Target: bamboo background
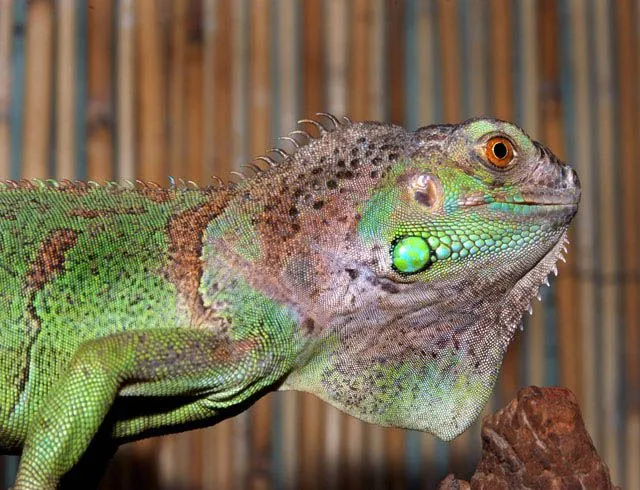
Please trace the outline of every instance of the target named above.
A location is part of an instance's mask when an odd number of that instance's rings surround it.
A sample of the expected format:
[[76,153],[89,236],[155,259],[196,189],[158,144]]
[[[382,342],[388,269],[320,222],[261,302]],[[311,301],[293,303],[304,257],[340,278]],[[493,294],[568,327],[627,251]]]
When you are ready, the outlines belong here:
[[[577,167],[584,192],[567,262],[509,352],[490,410],[501,407],[524,385],[564,385],[576,392],[594,442],[609,465],[615,482],[629,489],[640,489],[640,262],[639,255],[640,117],[640,6],[634,0],[351,0],[56,0],[0,0],[0,177],[76,177],[96,180],[142,178],[166,184],[168,175],[206,183],[213,173],[224,177],[273,145],[275,137],[294,129],[296,120],[324,110],[355,119],[381,119],[413,128],[435,122],[451,122],[483,114],[514,120]],[[123,445],[110,467],[102,488],[220,489],[433,488],[449,471],[468,478],[480,455],[479,424],[449,445],[417,432],[385,429],[361,423],[304,394],[280,393],[267,396],[248,412],[210,429]],[[18,458],[6,456],[0,468],[5,487],[12,483]]]

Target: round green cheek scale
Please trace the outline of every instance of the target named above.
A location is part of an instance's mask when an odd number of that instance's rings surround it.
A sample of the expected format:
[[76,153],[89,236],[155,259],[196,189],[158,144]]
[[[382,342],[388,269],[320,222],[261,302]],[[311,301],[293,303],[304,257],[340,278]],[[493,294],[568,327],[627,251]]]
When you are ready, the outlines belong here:
[[395,245],[392,252],[392,259],[394,267],[400,272],[409,273],[417,272],[423,269],[429,262],[431,249],[425,240],[421,237],[417,237],[413,236],[400,239]]

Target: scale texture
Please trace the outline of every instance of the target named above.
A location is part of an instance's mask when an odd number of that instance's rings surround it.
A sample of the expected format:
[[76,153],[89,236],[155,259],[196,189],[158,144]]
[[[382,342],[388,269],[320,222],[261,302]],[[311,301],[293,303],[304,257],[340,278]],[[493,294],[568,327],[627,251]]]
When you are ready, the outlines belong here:
[[152,184],[107,184],[43,181],[3,182],[0,190],[0,449],[22,454],[15,489],[52,489],[71,482],[88,486],[92,468],[122,442],[216,423],[243,410],[269,390],[292,389],[310,392],[353,416],[372,423],[426,431],[448,441],[464,431],[480,413],[495,384],[505,351],[530,304],[564,250],[567,228],[576,212],[581,190],[574,171],[515,125],[492,119],[473,119],[457,125],[433,125],[409,132],[390,123],[340,121],[326,114],[306,123],[314,134],[294,132],[295,150],[262,157],[264,165],[238,183],[199,188],[179,183],[164,189]]

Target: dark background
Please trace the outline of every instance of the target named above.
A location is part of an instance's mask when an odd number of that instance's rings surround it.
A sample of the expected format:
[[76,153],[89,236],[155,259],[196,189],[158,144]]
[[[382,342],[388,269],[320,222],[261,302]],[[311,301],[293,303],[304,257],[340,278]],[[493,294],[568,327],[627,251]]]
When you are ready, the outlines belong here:
[[[632,0],[460,0],[399,1],[375,0],[168,0],[22,1],[0,0],[0,177],[75,177],[99,180],[143,178],[166,184],[168,174],[204,183],[214,174],[226,177],[275,144],[274,138],[294,129],[296,120],[323,110],[360,119],[382,119],[412,128],[435,122],[455,122],[470,116],[490,115],[513,120],[576,166],[584,189],[568,259],[551,289],[543,289],[544,300],[510,349],[490,410],[505,404],[522,385],[564,385],[575,391],[597,448],[610,466],[614,480],[625,488],[640,488],[639,198],[640,84],[640,8]],[[310,396],[288,393],[268,396],[247,413],[209,429],[127,445],[120,450],[104,482],[104,488],[220,489],[431,488],[449,471],[468,477],[480,453],[478,426],[448,445],[420,433],[378,428],[345,416]],[[12,481],[17,458],[8,457],[2,466],[6,485]]]

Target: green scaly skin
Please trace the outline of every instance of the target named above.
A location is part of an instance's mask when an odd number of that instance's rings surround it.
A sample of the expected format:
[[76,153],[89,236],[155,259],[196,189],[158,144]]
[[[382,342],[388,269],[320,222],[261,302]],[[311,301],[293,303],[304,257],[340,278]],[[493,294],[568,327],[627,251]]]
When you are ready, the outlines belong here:
[[[562,252],[568,225],[576,212],[581,190],[573,171],[514,125],[491,119],[473,120],[457,125],[428,126],[412,133],[382,122],[342,123],[329,116],[314,123],[321,134],[279,162],[237,184],[200,189],[176,186],[164,190],[150,184],[97,186],[81,183],[6,182],[0,190],[0,447],[6,452],[22,452],[15,489],[55,488],[80,471],[95,448],[108,448],[126,441],[211,424],[244,409],[264,393],[278,388],[308,391],[352,415],[373,423],[428,431],[448,441],[466,429],[483,408],[495,383],[505,350],[532,299]],[[504,168],[496,168],[486,157],[487,140],[498,135],[508,140],[516,153]]]

